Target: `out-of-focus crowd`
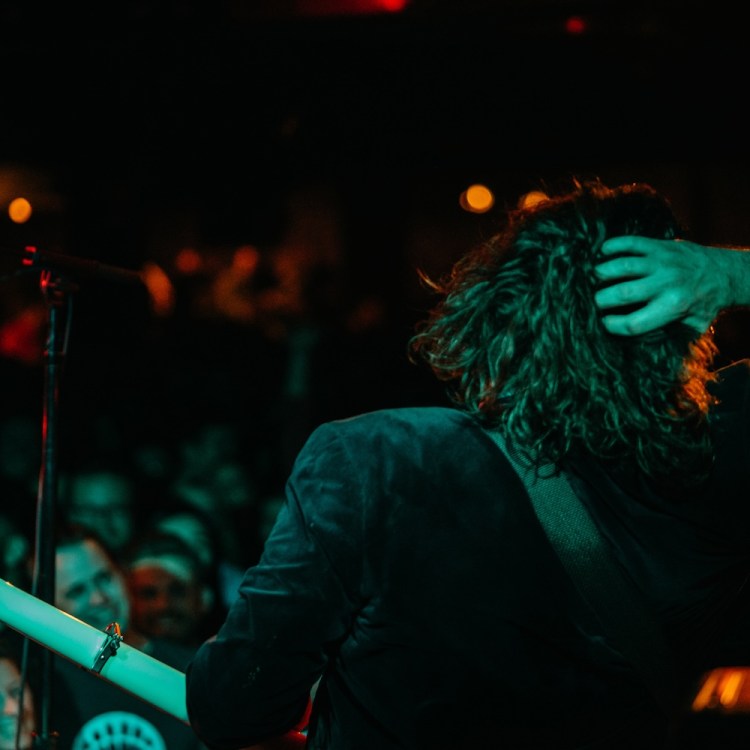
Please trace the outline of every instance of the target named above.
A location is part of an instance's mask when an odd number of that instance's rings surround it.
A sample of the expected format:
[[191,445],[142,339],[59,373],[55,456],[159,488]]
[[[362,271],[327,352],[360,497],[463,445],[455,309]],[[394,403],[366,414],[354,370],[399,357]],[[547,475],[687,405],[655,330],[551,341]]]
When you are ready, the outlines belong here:
[[[211,261],[211,252],[176,250],[168,284],[151,265],[147,293],[95,280],[74,290],[58,312],[67,329],[55,331],[60,354],[54,376],[50,369],[51,305],[28,280],[6,284],[0,310],[0,579],[33,592],[45,554],[39,549],[40,529],[54,527],[54,564],[54,606],[101,630],[117,621],[127,643],[182,671],[199,643],[216,632],[246,568],[256,563],[283,499],[286,477],[305,438],[321,422],[381,407],[434,402],[439,397],[435,384],[407,362],[406,345],[413,321],[400,313],[404,297],[397,278],[380,288],[385,266],[377,252],[368,252],[350,269],[340,250],[340,239],[317,201],[307,196],[293,210],[288,230],[272,248],[238,247]],[[131,733],[128,747],[164,748],[186,750],[201,747],[188,726],[57,655],[46,728],[57,734],[56,750],[96,748],[95,738]],[[31,733],[38,727],[42,648],[32,647],[23,635],[0,622],[0,750],[31,748]],[[50,378],[57,378],[56,399],[50,400]],[[50,449],[54,496],[49,503]]]

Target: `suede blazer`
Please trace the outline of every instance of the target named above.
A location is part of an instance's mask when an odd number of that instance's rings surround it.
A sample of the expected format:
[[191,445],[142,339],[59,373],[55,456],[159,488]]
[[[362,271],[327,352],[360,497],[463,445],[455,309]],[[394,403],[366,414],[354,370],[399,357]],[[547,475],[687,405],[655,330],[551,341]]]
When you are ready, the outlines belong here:
[[[320,425],[302,448],[288,482],[286,501],[257,565],[247,571],[227,619],[216,638],[202,646],[187,671],[188,711],[195,729],[209,747],[225,750],[255,743],[288,729],[303,712],[310,690],[318,679],[307,747],[346,750],[519,748],[628,747],[667,747],[669,732],[641,679],[611,641],[562,568],[537,521],[522,484],[502,454],[473,418],[453,408],[419,407],[378,411]],[[750,460],[748,434],[748,364],[743,362],[724,370],[716,387],[720,400],[711,421],[718,452],[712,478],[705,486],[667,497],[627,465],[606,465],[580,455],[566,465],[577,492],[585,500],[625,568],[650,601],[673,649],[687,697],[707,665],[749,656],[747,631],[730,632],[747,597],[742,586],[750,571]]]

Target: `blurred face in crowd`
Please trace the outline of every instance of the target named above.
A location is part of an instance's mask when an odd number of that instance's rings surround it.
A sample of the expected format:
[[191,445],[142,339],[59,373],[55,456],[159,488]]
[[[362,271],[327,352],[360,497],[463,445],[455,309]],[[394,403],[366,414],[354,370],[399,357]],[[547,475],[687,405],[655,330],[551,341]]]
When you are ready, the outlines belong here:
[[129,604],[123,574],[95,540],[86,539],[59,546],[56,552],[55,585],[55,606],[96,628],[103,630],[116,621],[124,633],[129,625]]
[[131,615],[134,626],[141,632],[152,637],[162,637],[189,643],[195,638],[200,621],[207,611],[210,602],[207,589],[198,581],[189,561],[177,555],[161,555],[157,557],[146,557],[135,561],[129,568],[127,579],[131,600]]
[[14,523],[0,515],[0,577],[23,588],[27,576],[31,547],[28,539]]
[[96,532],[113,551],[121,550],[130,540],[134,531],[133,504],[132,488],[126,478],[114,472],[103,471],[94,473],[74,476],[70,479],[67,519],[72,523],[81,525]]
[[[15,750],[17,746],[22,750],[29,750],[32,746],[32,734],[35,729],[33,697],[28,687],[22,688],[20,671],[13,660],[6,658],[0,658],[0,750]],[[16,743],[19,710],[21,709],[21,698],[23,692],[23,700],[20,741]]]
[[191,547],[204,566],[210,566],[213,562],[213,541],[209,532],[204,524],[192,514],[176,512],[160,520],[156,525],[159,530],[175,535]]

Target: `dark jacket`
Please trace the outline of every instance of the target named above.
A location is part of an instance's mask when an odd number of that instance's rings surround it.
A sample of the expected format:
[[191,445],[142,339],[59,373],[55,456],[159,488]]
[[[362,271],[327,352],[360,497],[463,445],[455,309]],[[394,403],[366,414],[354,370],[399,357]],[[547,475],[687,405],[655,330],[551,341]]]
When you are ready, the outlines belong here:
[[[300,453],[288,483],[287,500],[257,566],[249,570],[219,636],[201,647],[187,671],[188,711],[195,730],[212,749],[238,748],[282,732],[302,714],[311,686],[320,675],[307,747],[349,750],[582,747],[599,740],[604,748],[664,746],[667,730],[646,687],[605,633],[566,575],[536,519],[519,478],[491,440],[471,417],[455,409],[423,407],[379,411],[323,425],[315,430]],[[622,562],[652,604],[673,650],[687,697],[707,665],[738,654],[747,654],[747,637],[732,642],[726,629],[745,598],[740,589],[750,570],[750,461],[748,435],[748,365],[743,363],[725,371],[717,390],[722,401],[713,418],[718,457],[708,485],[667,500],[630,468],[577,459],[567,465],[574,483]]]

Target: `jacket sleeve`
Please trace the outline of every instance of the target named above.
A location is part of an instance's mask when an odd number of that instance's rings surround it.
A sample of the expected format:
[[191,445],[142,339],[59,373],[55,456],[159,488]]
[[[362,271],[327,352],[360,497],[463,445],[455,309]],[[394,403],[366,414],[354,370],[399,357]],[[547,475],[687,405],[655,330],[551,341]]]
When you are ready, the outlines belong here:
[[344,441],[338,438],[336,426],[332,424],[317,428],[299,453],[286,487],[286,501],[269,536],[258,564],[247,570],[228,614],[218,633],[201,646],[186,670],[187,714],[195,733],[213,750],[233,750],[277,736],[292,728],[306,711],[313,683],[321,676],[332,646],[345,638],[357,608],[357,589],[361,566],[361,516],[358,485]]

